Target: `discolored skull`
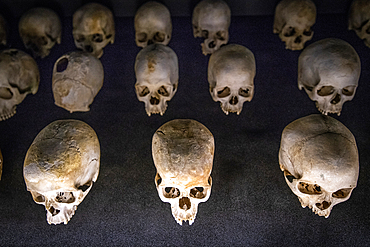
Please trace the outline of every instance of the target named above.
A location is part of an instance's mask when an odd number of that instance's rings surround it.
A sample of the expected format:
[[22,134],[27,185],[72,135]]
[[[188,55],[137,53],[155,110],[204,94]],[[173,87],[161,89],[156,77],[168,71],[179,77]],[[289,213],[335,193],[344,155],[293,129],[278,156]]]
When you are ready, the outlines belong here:
[[203,55],[211,54],[218,49],[223,45],[227,44],[229,39],[229,29],[231,18],[231,12],[229,7],[224,1],[220,0],[203,0],[197,4],[193,11],[192,20],[193,29],[193,33],[194,37],[200,37],[204,39],[204,43],[201,44],[202,48]]
[[33,58],[24,52],[16,49],[7,49],[0,52],[0,121],[5,120],[13,116],[16,112],[16,106],[22,102],[29,93],[35,94],[38,90],[40,79],[39,70],[37,64]]
[[354,136],[344,125],[337,120],[331,117],[319,114],[302,117],[286,126],[282,134],[279,155],[280,168],[284,173],[285,179],[292,192],[297,195],[303,208],[307,206],[317,215],[328,217],[333,207],[337,204],[348,200],[353,190],[357,184],[359,169],[359,163],[358,152]]
[[99,59],[88,53],[80,51],[81,52],[71,52],[64,55],[57,60],[53,68],[52,87],[54,97],[56,105],[65,109],[71,112],[80,111],[89,111],[89,105],[93,102],[94,98],[102,87],[104,78],[104,72],[103,67]]
[[153,158],[157,171],[155,182],[160,199],[164,202],[170,203],[172,214],[176,221],[181,225],[183,221],[188,221],[190,226],[194,222],[197,212],[199,203],[207,201],[211,193],[212,179],[210,175],[213,166],[214,146],[214,139],[212,134],[205,126],[194,120],[186,119],[176,119],[162,125],[155,133],[152,140],[152,152]]
[[49,224],[58,224],[62,223],[67,224],[77,209],[77,207],[83,200],[91,189],[98,176],[100,163],[100,145],[96,133],[90,126],[83,122],[78,120],[57,120],[48,125],[38,134],[28,150],[25,158],[23,170],[24,179],[28,190],[36,203],[44,205],[47,212],[47,220]]
[[208,68],[208,77],[210,93],[214,101],[220,101],[223,112],[227,115],[231,112],[235,112],[239,115],[242,110],[243,105],[245,101],[251,101],[254,94],[254,78],[256,71],[255,59],[253,54],[250,50],[243,46],[234,44],[230,44],[222,47],[210,56]]
[[178,84],[178,59],[176,54],[170,47],[160,44],[151,44],[140,51],[136,57],[135,66],[136,82],[135,87],[137,98],[141,101],[145,103],[145,109],[148,115],[159,113],[159,114],[163,115],[167,108],[167,101],[170,101],[176,92]]
[[114,18],[112,12],[106,7],[100,4],[96,3],[88,3],[77,10],[73,15],[73,35],[75,44],[77,48],[90,53],[99,59],[103,54],[103,48],[109,43],[113,44],[115,37],[115,27]]
[[158,2],[153,1],[149,1],[142,5],[137,11],[135,15],[134,23],[135,33],[135,39],[137,46],[141,47],[145,47],[153,43],[167,45],[171,39],[172,31],[172,27],[171,16],[169,11],[167,7],[162,4]]
[[351,5],[349,13],[348,29],[350,30],[354,30],[359,38],[363,40],[365,45],[369,47],[370,47],[370,1],[368,0],[354,0]]
[[29,10],[24,14],[22,16],[19,22],[19,33],[26,48],[31,50],[34,56],[43,58],[48,56],[55,43],[61,44],[61,22],[57,14],[53,10],[46,8],[38,7],[40,8],[33,8]]
[[7,43],[8,30],[7,23],[3,16],[1,14],[0,17],[0,44],[4,45],[4,47]]
[[303,49],[306,42],[312,39],[313,35],[312,27],[316,21],[316,7],[314,3],[310,0],[282,0],[276,7],[273,28],[273,33],[277,33],[282,41],[286,43],[286,49],[295,50],[299,50]]
[[313,43],[303,50],[299,57],[298,64],[298,85],[299,89],[304,88],[310,99],[316,102],[316,106],[322,114],[335,113],[339,116],[341,112],[344,102],[352,100],[355,94],[361,70],[360,59],[353,47],[345,41],[339,39],[329,38]]

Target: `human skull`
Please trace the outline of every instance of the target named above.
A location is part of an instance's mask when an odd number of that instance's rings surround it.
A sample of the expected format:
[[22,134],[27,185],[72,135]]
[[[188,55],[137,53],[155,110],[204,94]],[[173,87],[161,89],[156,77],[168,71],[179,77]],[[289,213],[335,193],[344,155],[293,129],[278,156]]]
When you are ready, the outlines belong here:
[[303,87],[310,99],[316,102],[316,106],[322,114],[335,113],[339,116],[341,112],[344,102],[352,100],[355,94],[361,70],[360,58],[352,46],[346,42],[340,39],[328,38],[316,42],[305,48],[299,57],[298,64],[298,86],[301,91]]
[[16,106],[22,102],[29,93],[35,94],[38,90],[40,79],[39,70],[37,64],[33,58],[25,52],[15,49],[7,49],[0,52],[0,121],[5,120],[13,116],[16,112]]
[[273,33],[277,33],[282,41],[286,43],[286,49],[295,50],[299,50],[303,49],[306,42],[312,39],[313,35],[312,27],[316,21],[316,7],[314,3],[310,0],[282,0],[276,7],[273,28]]
[[0,16],[0,44],[4,45],[4,47],[7,43],[7,36],[8,30],[7,23],[3,16],[1,14]]
[[176,119],[166,123],[159,128],[155,133],[152,140],[152,154],[157,173],[155,178],[155,182],[160,199],[164,202],[170,203],[172,214],[178,224],[182,225],[182,221],[188,221],[190,226],[194,222],[197,212],[199,203],[206,202],[209,198],[211,193],[212,179],[210,175],[213,166],[214,146],[214,139],[212,134],[205,126],[194,120],[186,119]]
[[145,48],[146,46],[154,43],[159,44],[167,45],[171,39],[172,33],[172,25],[171,16],[169,11],[167,7],[162,4],[158,2],[153,1],[149,1],[142,5],[137,11],[135,15],[134,23],[135,33],[135,41],[137,46]]
[[231,112],[235,112],[239,115],[242,110],[243,105],[245,101],[251,101],[254,94],[254,78],[256,71],[255,59],[253,54],[250,50],[243,46],[235,44],[230,44],[222,47],[210,56],[208,68],[208,77],[210,93],[214,101],[220,101],[223,112],[227,115]]
[[57,14],[52,10],[47,8],[39,7],[37,8],[33,8],[29,10],[24,14],[22,16],[19,22],[19,33],[22,40],[26,48],[31,50],[34,56],[43,58],[48,56],[55,43],[61,44],[61,22]]
[[283,130],[279,154],[279,159],[280,167],[284,174],[286,182],[294,194],[298,196],[300,203],[304,209],[307,205],[316,215],[328,217],[334,205],[348,200],[353,190],[357,184],[359,169],[359,163],[358,152],[354,136],[344,125],[337,120],[331,117],[319,114],[309,115],[292,122]]
[[229,7],[224,1],[220,0],[203,0],[197,4],[193,11],[192,19],[193,33],[194,37],[200,37],[204,39],[204,43],[201,44],[202,48],[203,55],[211,54],[218,49],[223,45],[227,44],[229,39],[229,29],[231,18],[231,12]]
[[38,134],[28,150],[25,158],[23,170],[24,179],[28,190],[36,203],[44,205],[47,212],[47,220],[49,224],[58,224],[62,223],[67,224],[77,209],[77,207],[83,200],[91,189],[98,176],[100,163],[100,145],[96,133],[90,126],[83,122],[78,120],[57,120],[48,125]]
[[88,53],[80,51],[68,53],[59,58],[56,62],[53,69],[52,86],[53,93],[56,105],[65,109],[71,112],[80,111],[89,111],[89,105],[93,102],[94,98],[102,87],[104,78],[104,72],[103,67],[99,59]]
[[114,18],[112,12],[106,7],[100,4],[96,3],[88,3],[77,10],[73,15],[73,35],[75,44],[77,48],[90,53],[98,58],[100,58],[103,54],[103,48],[109,43],[113,44],[115,37],[115,27]]
[[348,25],[349,23],[348,29],[350,30],[354,30],[359,38],[363,40],[364,40],[364,44],[370,48],[370,2],[369,0],[354,0],[351,5],[349,13],[349,20]]
[[178,59],[176,54],[170,47],[160,44],[151,44],[140,51],[136,57],[135,66],[136,81],[135,88],[138,100],[145,103],[145,109],[148,115],[159,113],[160,115],[164,114],[167,108],[167,101],[170,101],[176,92],[178,84]]

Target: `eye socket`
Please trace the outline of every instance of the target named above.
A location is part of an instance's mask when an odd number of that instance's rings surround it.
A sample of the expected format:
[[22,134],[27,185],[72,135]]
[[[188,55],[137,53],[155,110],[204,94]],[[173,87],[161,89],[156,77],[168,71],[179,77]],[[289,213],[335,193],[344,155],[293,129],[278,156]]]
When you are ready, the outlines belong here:
[[249,97],[250,95],[249,91],[250,92],[249,88],[240,88],[238,92],[239,95],[243,97]]
[[163,189],[163,193],[164,197],[169,198],[176,198],[180,196],[180,192],[179,189],[178,189],[174,187],[166,187],[164,188]]
[[13,97],[13,93],[11,92],[9,88],[4,87],[0,87],[0,98],[5,99],[11,99]]
[[303,33],[303,35],[307,36],[311,36],[312,35],[312,31],[310,28],[309,30],[305,30]]
[[85,39],[84,35],[76,35],[76,38],[75,38],[77,42],[84,42],[85,40]]
[[47,38],[44,36],[43,36],[39,38],[38,41],[39,45],[45,46],[48,42]]
[[56,71],[59,72],[63,72],[68,66],[68,59],[66,58],[62,58],[62,59],[58,61],[56,68]]
[[321,187],[319,185],[315,184],[311,184],[303,182],[300,182],[298,185],[298,190],[303,193],[307,194],[314,195],[322,194]]
[[163,95],[161,96],[168,97],[170,95],[168,91],[165,87],[166,86],[161,86],[158,90],[158,94]]
[[317,92],[318,95],[321,96],[326,96],[330,95],[334,93],[334,88],[331,86],[324,86],[320,88]]
[[83,185],[77,187],[78,190],[82,190],[82,192],[84,192],[89,189],[92,185],[93,182],[91,182],[93,181],[89,182]]
[[305,89],[311,92],[312,92],[313,88],[314,87],[312,87],[305,85],[304,84]]
[[226,88],[221,89],[223,90],[217,91],[217,94],[219,98],[223,98],[229,96],[230,94],[230,88],[228,87],[224,87]]
[[75,198],[72,192],[57,192],[56,201],[60,203],[73,203],[75,200]]
[[153,40],[156,42],[163,42],[165,39],[166,35],[164,33],[158,32],[154,35]]
[[32,196],[35,202],[37,203],[41,203],[45,202],[45,197],[41,194],[38,193],[34,191],[31,191]]
[[337,198],[345,198],[349,195],[352,190],[351,188],[344,188],[346,189],[341,189],[333,193],[332,192],[332,197]]
[[202,38],[207,39],[209,35],[209,32],[206,30],[202,30]]
[[342,89],[342,91],[343,95],[350,96],[352,96],[354,93],[355,87],[353,86],[349,86]]
[[137,86],[136,88],[138,93],[140,97],[143,97],[149,94],[150,92],[149,88],[145,86]]
[[283,35],[286,37],[290,37],[294,35],[296,32],[294,28],[290,26],[291,27],[288,27],[285,31]]
[[141,43],[142,42],[146,42],[147,40],[147,34],[145,33],[138,33],[136,36],[137,40]]
[[190,196],[194,198],[201,199],[205,198],[207,194],[205,189],[202,187],[195,187],[190,190]]
[[289,182],[292,183],[295,178],[296,180],[296,177],[295,177],[289,172],[285,170],[284,171],[284,175]]
[[216,39],[223,41],[225,40],[225,37],[226,35],[224,31],[218,31],[216,34]]

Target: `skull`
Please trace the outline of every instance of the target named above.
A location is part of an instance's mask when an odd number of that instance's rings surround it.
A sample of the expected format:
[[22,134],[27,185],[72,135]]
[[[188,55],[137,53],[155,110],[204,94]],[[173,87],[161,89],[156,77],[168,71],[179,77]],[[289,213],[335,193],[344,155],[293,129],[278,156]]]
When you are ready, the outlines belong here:
[[251,101],[254,94],[254,79],[256,68],[254,55],[250,50],[243,46],[234,44],[230,44],[222,47],[210,56],[208,68],[208,78],[210,89],[210,94],[215,102],[220,101],[223,112],[227,115],[231,112],[235,112],[239,115],[242,110],[243,104],[246,101]]
[[43,58],[49,55],[50,51],[56,43],[61,44],[61,22],[57,14],[52,10],[47,8],[43,8],[33,8],[27,11],[21,18],[19,22],[19,33],[26,48],[31,50],[34,56]]
[[205,126],[194,120],[186,119],[176,119],[162,125],[154,134],[152,142],[152,152],[153,158],[157,171],[155,182],[160,199],[171,204],[172,215],[181,226],[183,221],[188,221],[190,226],[194,222],[196,215],[199,203],[207,201],[211,193],[212,179],[210,175],[212,169],[214,152],[214,139],[212,134]]
[[4,45],[4,47],[7,43],[7,36],[8,30],[6,21],[2,15],[0,15],[0,44]]
[[84,122],[77,120],[59,120],[53,122],[47,126],[38,134],[28,150],[25,158],[23,170],[24,178],[27,188],[36,203],[44,205],[47,212],[47,220],[49,224],[58,224],[62,223],[67,224],[77,209],[77,207],[83,200],[91,189],[98,176],[100,161],[100,145],[96,134],[92,128]]
[[286,45],[286,49],[295,50],[299,50],[303,49],[306,42],[312,39],[313,35],[312,27],[316,21],[316,7],[314,3],[310,0],[282,0],[276,7],[273,28],[273,33],[278,33],[280,38]]
[[135,39],[137,46],[145,48],[146,46],[154,43],[159,44],[167,45],[171,39],[172,31],[172,27],[171,16],[169,11],[167,7],[160,3],[154,1],[150,1],[142,5],[137,11],[135,15],[134,23],[135,31]]
[[90,53],[98,58],[100,58],[103,54],[103,48],[109,43],[113,44],[115,37],[115,25],[113,15],[111,11],[106,7],[100,4],[96,3],[88,3],[77,10],[73,15],[73,35],[75,44],[77,48]]
[[203,55],[211,54],[218,49],[223,45],[227,44],[229,39],[229,34],[228,30],[230,25],[231,13],[229,6],[225,2],[221,0],[203,0],[197,4],[193,11],[192,20],[193,29],[193,33],[194,37],[200,37],[204,39],[204,43],[201,44],[202,48]]
[[135,66],[136,82],[135,87],[138,100],[144,102],[146,111],[148,115],[159,113],[163,115],[167,108],[167,101],[170,101],[176,92],[178,84],[178,59],[176,54],[170,47],[160,44],[151,44],[140,51],[136,57]]
[[16,106],[22,102],[29,93],[35,94],[37,92],[40,80],[39,70],[37,64],[33,58],[24,52],[16,49],[5,49],[0,54],[0,121],[5,120],[13,116],[16,112]]
[[350,30],[354,30],[359,38],[363,40],[366,46],[370,47],[370,21],[369,23],[370,17],[370,1],[368,0],[354,0],[351,5],[349,13],[349,24],[348,29]]
[[335,113],[339,116],[344,102],[352,100],[355,94],[360,74],[361,68],[360,59],[353,47],[345,41],[338,39],[331,38],[318,41],[305,48],[299,57],[298,64],[298,85],[299,89],[304,88],[310,99],[316,102],[316,106],[322,114]]
[[52,88],[56,105],[65,109],[71,112],[78,111],[89,111],[89,106],[93,101],[95,97],[103,85],[104,75],[103,67],[99,59],[88,53],[80,51],[81,52],[71,52],[64,55],[57,60],[54,66],[52,81]]
[[357,184],[359,169],[359,163],[358,152],[354,136],[344,125],[337,120],[331,117],[319,114],[315,114],[298,119],[286,126],[282,134],[279,155],[279,159],[280,167],[284,174],[286,182],[294,194],[298,196],[300,203],[304,209],[307,205],[316,215],[328,217],[334,205],[348,200],[353,190]]

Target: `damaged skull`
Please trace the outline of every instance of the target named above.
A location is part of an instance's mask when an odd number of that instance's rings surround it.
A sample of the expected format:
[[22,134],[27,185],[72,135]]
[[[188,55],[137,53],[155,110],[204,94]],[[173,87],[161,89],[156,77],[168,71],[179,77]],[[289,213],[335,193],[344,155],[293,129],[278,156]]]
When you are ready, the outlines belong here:
[[253,54],[250,50],[243,46],[234,44],[230,44],[222,47],[210,56],[208,68],[208,77],[210,93],[215,102],[220,101],[223,112],[227,115],[231,112],[235,112],[239,115],[242,110],[243,105],[245,101],[251,101],[254,94],[254,79],[256,71],[255,59]]
[[303,49],[306,42],[312,39],[313,35],[312,27],[316,21],[316,7],[314,3],[310,0],[282,0],[276,7],[273,28],[273,33],[277,33],[282,41],[286,43],[286,49],[295,50],[299,50]]
[[214,139],[212,134],[205,126],[194,120],[186,119],[176,119],[162,125],[155,133],[152,140],[152,152],[153,158],[157,171],[155,182],[160,199],[164,202],[170,203],[172,214],[178,224],[182,225],[182,221],[188,221],[190,226],[194,222],[197,212],[199,203],[206,202],[209,198],[211,193],[212,179],[210,175],[213,166],[214,146]]
[[88,53],[80,51],[76,52],[71,52],[64,55],[57,60],[53,68],[52,87],[54,97],[56,105],[65,109],[71,112],[80,111],[86,112],[90,110],[89,106],[93,101],[95,97],[103,85],[104,75],[103,67],[99,59]]
[[344,103],[353,99],[357,88],[361,70],[360,58],[352,46],[346,42],[340,39],[328,38],[313,43],[303,50],[299,57],[298,64],[298,86],[300,90],[303,88],[311,100],[315,101],[317,109],[323,114],[334,113],[339,116],[341,112]]
[[25,158],[23,170],[24,178],[27,188],[36,203],[44,205],[47,212],[47,220],[49,224],[58,224],[62,223],[67,224],[77,209],[77,207],[84,199],[91,189],[98,176],[100,163],[100,145],[96,133],[90,126],[83,122],[78,120],[58,120],[48,125],[38,134],[28,150]]
[[22,39],[24,46],[32,51],[34,57],[39,57],[43,58],[48,56],[55,43],[61,44],[61,22],[57,14],[53,10],[46,8],[38,7],[40,8],[33,8],[27,11],[21,18],[19,22],[19,34]]
[[197,4],[193,11],[192,19],[193,33],[194,37],[200,37],[204,39],[204,43],[201,44],[202,48],[203,55],[211,54],[218,49],[223,45],[227,44],[229,39],[229,29],[231,18],[231,12],[229,7],[224,1],[220,0],[203,0]]
[[75,44],[77,48],[90,53],[99,59],[103,54],[103,48],[109,43],[113,44],[115,37],[115,27],[114,18],[112,12],[106,7],[100,4],[96,3],[88,3],[77,10],[73,15],[73,35]]
[[160,115],[164,114],[167,108],[167,101],[170,101],[176,92],[178,84],[178,59],[176,54],[170,47],[160,44],[152,44],[142,49],[137,55],[135,65],[136,82],[135,87],[138,100],[145,103],[145,109],[148,115],[159,113]]
[[7,43],[8,30],[7,23],[3,16],[1,14],[0,16],[0,44],[5,46]]
[[337,120],[331,117],[319,114],[316,114],[301,118],[293,122],[286,126],[282,134],[279,155],[279,159],[280,167],[284,174],[286,182],[294,194],[298,196],[300,202],[303,209],[307,206],[316,214],[328,218],[333,206],[349,199],[353,189],[356,187],[358,178],[359,168],[359,161],[358,152],[354,136],[344,125]]
[[7,49],[0,52],[0,121],[5,120],[13,116],[16,112],[16,106],[22,102],[29,93],[35,94],[38,90],[40,79],[39,70],[37,64],[33,58],[25,52],[15,49]]
[[351,5],[349,13],[348,29],[350,30],[354,30],[359,38],[363,40],[365,45],[369,47],[370,47],[370,1],[368,0],[354,0]]

